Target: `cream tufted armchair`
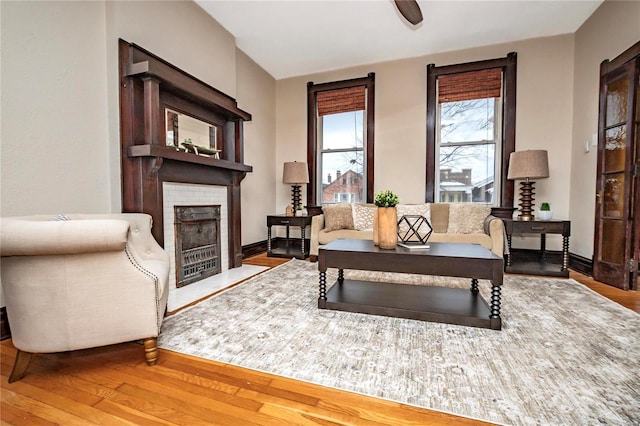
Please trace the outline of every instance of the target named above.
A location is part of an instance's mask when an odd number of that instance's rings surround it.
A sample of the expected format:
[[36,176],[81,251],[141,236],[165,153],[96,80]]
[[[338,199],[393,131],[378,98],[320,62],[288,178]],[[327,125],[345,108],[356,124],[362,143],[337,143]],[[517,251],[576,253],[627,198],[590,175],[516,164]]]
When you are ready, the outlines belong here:
[[168,297],[169,256],[156,242],[151,233],[152,219],[148,214],[133,214],[32,216],[3,218],[0,223],[1,282],[14,346],[19,350],[8,382],[20,380],[25,374],[33,354],[68,351],[143,339],[146,360],[149,365],[154,365],[158,357],[157,341]]

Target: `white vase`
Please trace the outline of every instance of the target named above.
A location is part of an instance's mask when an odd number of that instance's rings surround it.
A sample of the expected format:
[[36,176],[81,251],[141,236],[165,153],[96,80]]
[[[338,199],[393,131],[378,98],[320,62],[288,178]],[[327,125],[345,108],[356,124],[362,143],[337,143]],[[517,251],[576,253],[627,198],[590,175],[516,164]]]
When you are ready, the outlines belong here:
[[544,221],[548,221],[552,219],[552,211],[538,211],[537,218],[539,220]]

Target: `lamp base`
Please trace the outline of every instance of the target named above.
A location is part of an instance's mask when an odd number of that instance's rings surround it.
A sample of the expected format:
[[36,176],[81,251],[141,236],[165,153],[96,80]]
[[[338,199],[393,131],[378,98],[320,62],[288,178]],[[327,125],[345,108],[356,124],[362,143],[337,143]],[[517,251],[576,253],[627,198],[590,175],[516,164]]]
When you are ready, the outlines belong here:
[[535,182],[527,180],[520,182],[520,200],[519,204],[520,208],[520,213],[518,216],[518,220],[525,221],[535,220],[533,213],[534,200],[535,190],[534,186]]
[[297,215],[297,211],[299,206],[301,207],[301,185],[292,185],[292,202],[294,213],[293,215],[295,216]]

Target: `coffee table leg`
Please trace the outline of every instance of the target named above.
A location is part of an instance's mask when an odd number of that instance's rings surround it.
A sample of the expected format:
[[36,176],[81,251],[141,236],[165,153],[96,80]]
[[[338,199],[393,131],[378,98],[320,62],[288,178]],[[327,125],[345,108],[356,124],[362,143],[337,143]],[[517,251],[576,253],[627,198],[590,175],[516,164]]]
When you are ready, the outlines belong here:
[[474,293],[478,293],[479,289],[478,288],[478,279],[474,278],[472,278],[471,283],[471,291]]
[[344,271],[343,269],[339,269],[338,272],[338,281],[341,285],[343,283],[344,279]]
[[491,313],[490,318],[492,319],[496,318],[500,318],[500,292],[501,294],[500,286],[492,286],[491,301]]
[[319,274],[319,299],[323,300],[327,300],[326,295],[326,271],[320,271]]

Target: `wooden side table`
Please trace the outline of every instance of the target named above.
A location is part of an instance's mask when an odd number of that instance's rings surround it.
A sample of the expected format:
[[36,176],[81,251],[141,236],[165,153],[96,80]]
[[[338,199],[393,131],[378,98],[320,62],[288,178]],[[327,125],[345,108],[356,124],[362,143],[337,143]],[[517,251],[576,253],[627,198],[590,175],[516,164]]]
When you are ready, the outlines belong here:
[[[568,266],[569,258],[570,221],[566,220],[557,220],[543,221],[539,220],[525,221],[503,218],[506,232],[509,251],[506,258],[505,272],[512,273],[565,277],[569,276]],[[536,234],[540,236],[540,252],[536,254],[535,258],[523,255],[519,257],[514,256],[512,249],[512,235],[526,235],[528,234]],[[553,262],[546,251],[546,234],[561,234],[563,238],[561,263]]]
[[[297,216],[275,215],[267,215],[268,236],[267,241],[267,257],[293,257],[303,259],[309,256],[309,248],[305,240],[305,235],[306,227],[311,226],[312,216]],[[273,247],[272,240],[272,226],[286,226],[286,238],[284,247]],[[301,233],[300,240],[294,240],[290,239],[290,226],[300,227]]]

